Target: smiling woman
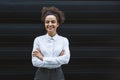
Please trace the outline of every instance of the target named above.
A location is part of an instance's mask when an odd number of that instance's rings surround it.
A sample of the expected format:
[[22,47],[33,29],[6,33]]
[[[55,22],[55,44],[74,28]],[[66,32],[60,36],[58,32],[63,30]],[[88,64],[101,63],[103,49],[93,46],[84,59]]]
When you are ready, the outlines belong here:
[[56,33],[57,27],[58,29],[59,23],[57,21],[56,17],[53,15],[48,15],[47,17],[46,15],[45,22],[45,27],[47,31],[50,36],[54,36]]
[[61,66],[64,64],[68,64],[69,60],[70,60],[70,56],[69,43],[68,39],[65,37],[58,35],[57,30],[57,29],[59,26],[59,25],[63,24],[65,19],[64,17],[64,13],[57,8],[55,7],[43,7],[41,11],[42,12],[41,17],[41,19],[44,23],[46,31],[46,34],[44,35],[39,36],[35,38],[33,45],[32,56],[32,62],[33,66],[38,67],[38,70],[36,71],[34,80],[64,80],[64,75],[62,71]]

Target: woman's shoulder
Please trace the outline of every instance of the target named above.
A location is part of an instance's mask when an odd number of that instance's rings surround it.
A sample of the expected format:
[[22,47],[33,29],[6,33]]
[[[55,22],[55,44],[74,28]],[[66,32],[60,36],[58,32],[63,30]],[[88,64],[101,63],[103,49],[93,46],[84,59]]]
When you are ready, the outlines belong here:
[[36,37],[34,38],[36,39],[42,39],[46,36],[44,35],[40,35]]
[[61,39],[62,40],[68,41],[68,38],[64,36],[59,35],[59,36]]

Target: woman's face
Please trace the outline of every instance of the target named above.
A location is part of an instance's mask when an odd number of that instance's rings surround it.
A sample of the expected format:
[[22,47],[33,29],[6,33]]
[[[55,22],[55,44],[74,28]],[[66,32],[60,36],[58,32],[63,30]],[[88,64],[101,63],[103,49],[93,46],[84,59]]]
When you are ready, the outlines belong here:
[[45,28],[48,33],[56,33],[58,31],[56,31],[59,25],[59,24],[56,17],[53,15],[48,15],[47,17],[46,15],[45,22]]

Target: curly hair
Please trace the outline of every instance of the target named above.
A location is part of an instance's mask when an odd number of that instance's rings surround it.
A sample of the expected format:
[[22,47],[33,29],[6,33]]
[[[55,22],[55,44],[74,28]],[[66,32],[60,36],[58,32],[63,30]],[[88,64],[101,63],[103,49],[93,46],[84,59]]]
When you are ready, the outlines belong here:
[[65,17],[63,11],[62,11],[57,8],[53,6],[51,7],[43,7],[41,11],[41,21],[44,22],[45,22],[45,20],[46,16],[50,15],[54,15],[57,19],[57,22],[58,20],[59,24],[63,24],[65,20]]

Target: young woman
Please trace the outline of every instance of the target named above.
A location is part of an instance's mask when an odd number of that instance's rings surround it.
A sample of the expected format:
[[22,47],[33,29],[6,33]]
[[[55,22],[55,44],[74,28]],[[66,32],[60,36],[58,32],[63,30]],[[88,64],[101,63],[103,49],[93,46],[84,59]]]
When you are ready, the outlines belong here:
[[34,80],[64,80],[64,75],[62,70],[61,67],[64,64],[68,64],[68,63],[70,59],[69,40],[65,37],[61,36],[57,33],[57,29],[59,26],[59,25],[63,24],[65,19],[64,14],[62,11],[55,7],[43,7],[41,11],[41,19],[43,22],[45,26],[46,32],[46,34],[44,35],[39,36],[35,38],[33,45],[32,56],[32,62],[33,66],[38,67],[38,70],[36,71]]

